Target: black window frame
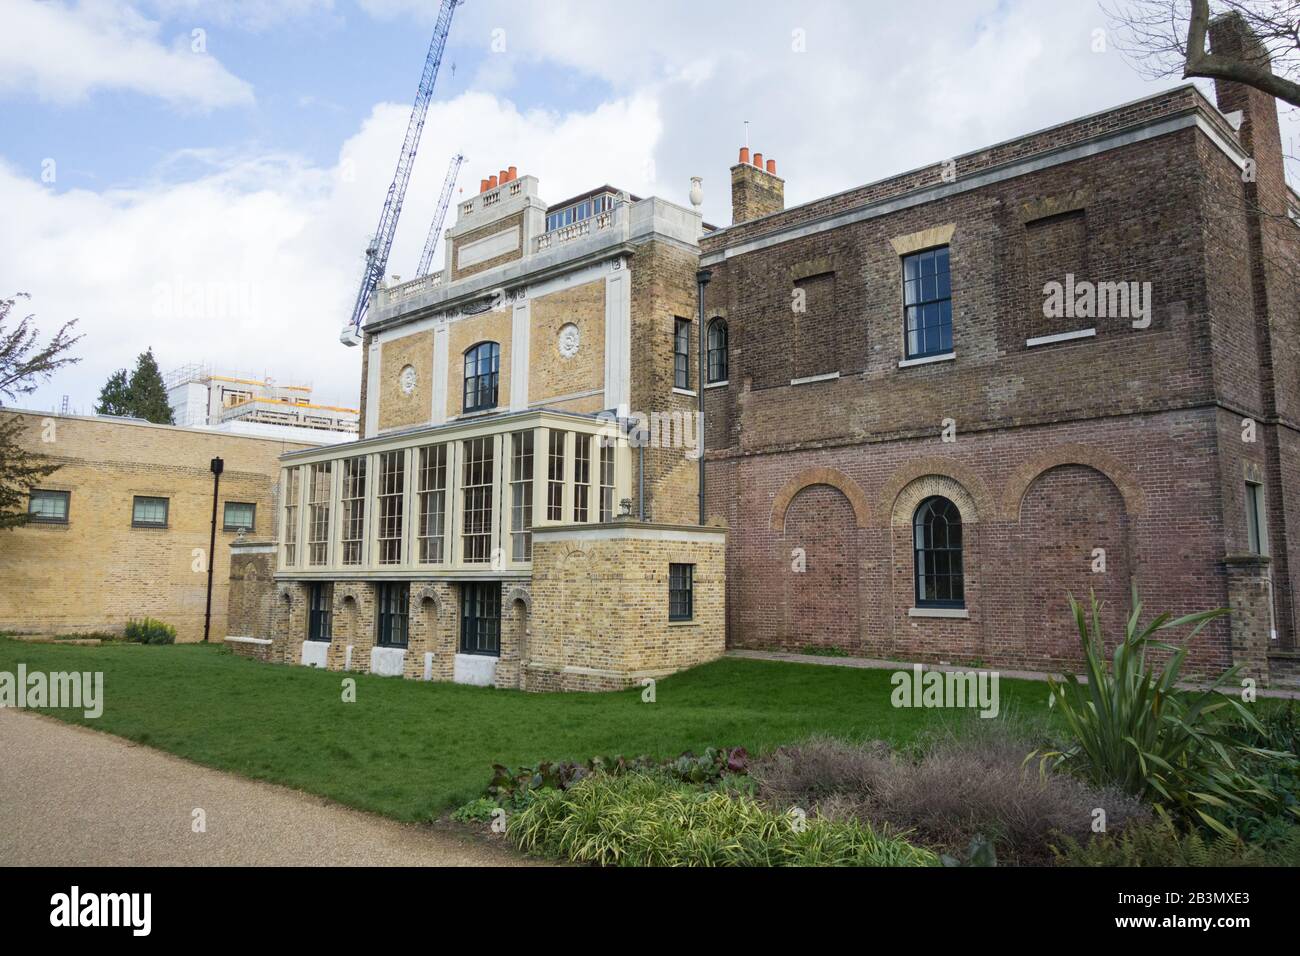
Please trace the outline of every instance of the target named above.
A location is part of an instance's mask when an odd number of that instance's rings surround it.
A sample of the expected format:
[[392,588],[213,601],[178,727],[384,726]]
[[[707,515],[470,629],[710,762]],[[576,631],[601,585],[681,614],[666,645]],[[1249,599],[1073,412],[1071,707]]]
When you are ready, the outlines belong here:
[[690,563],[670,563],[668,578],[669,599],[668,604],[668,618],[670,622],[689,621],[694,619],[693,585],[695,565]]
[[1268,542],[1264,485],[1260,482],[1246,481],[1246,490],[1247,549],[1250,554],[1264,556],[1268,554]]
[[[900,261],[903,289],[904,349],[906,360],[919,359],[952,354],[955,350],[951,279],[951,253],[948,244],[906,254]],[[925,323],[926,310],[932,307],[938,311],[940,321],[932,325]],[[936,337],[936,345],[931,347],[928,340],[931,329]],[[913,349],[913,334],[918,335],[919,348]],[[926,263],[935,263],[933,272],[925,272]],[[927,284],[927,278],[934,278],[933,290]],[[939,270],[938,261],[942,253],[943,270]],[[913,328],[913,316],[918,318],[917,327]],[[914,265],[914,270],[909,277],[909,267]],[[945,326],[947,331],[945,347],[944,330]]]
[[[30,523],[65,525],[69,523],[70,511],[70,492],[65,490],[33,488],[29,490],[28,519]],[[38,495],[61,498],[63,505],[63,513],[61,517],[50,517],[38,514],[32,510],[32,506]]]
[[[942,495],[932,495],[920,502],[913,514],[913,557],[914,596],[917,608],[965,609],[964,582],[964,539],[961,531],[962,523],[960,510],[956,504]],[[936,527],[922,528],[926,520],[936,522],[943,519],[943,545],[935,545]],[[946,591],[947,597],[927,597],[926,581],[933,582],[935,596]],[[956,545],[952,544],[952,530],[956,527]],[[947,588],[939,588],[940,579],[947,582]],[[938,570],[940,563],[945,567],[943,571]],[[957,569],[953,571],[953,555]],[[953,514],[957,521],[949,520]],[[954,598],[954,580],[956,585]]]
[[457,653],[477,656],[500,657],[501,619],[501,582],[467,582],[460,585],[461,596],[460,633]]
[[[222,530],[228,532],[236,532],[243,530],[251,532],[255,530],[256,516],[256,502],[243,502],[226,500],[223,504]],[[229,520],[229,509],[231,505],[251,508],[251,516],[249,525],[232,525]]]
[[483,341],[470,346],[464,353],[463,413],[491,410],[497,407],[499,395],[500,346],[496,341]]
[[318,582],[309,583],[308,606],[308,640],[326,643],[332,641],[332,616],[333,582]]
[[729,362],[728,358],[729,332],[726,320],[718,316],[710,321],[707,332],[706,374],[708,385],[729,381]]
[[[169,526],[170,510],[170,498],[150,495],[134,495],[132,505],[132,517],[131,526],[138,528],[164,529]],[[163,518],[161,522],[147,521],[139,521],[136,516],[136,504],[142,500],[147,501],[163,501]]]
[[375,640],[376,646],[385,647],[406,648],[409,643],[409,616],[410,582],[385,581],[376,583],[375,588]]
[[674,387],[683,390],[690,390],[690,335],[691,320],[676,316],[674,328]]

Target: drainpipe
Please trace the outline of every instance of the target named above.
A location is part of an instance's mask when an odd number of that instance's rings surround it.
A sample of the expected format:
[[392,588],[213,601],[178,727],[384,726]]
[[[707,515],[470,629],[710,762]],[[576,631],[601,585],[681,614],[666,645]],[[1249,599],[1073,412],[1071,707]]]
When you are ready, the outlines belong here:
[[218,504],[219,481],[224,468],[224,462],[222,458],[216,457],[210,460],[210,469],[214,477],[211,526],[210,533],[210,544],[207,562],[207,588],[203,643],[209,642],[214,568],[215,560],[215,540]]
[[711,270],[702,269],[697,272],[697,286],[699,337],[698,361],[699,371],[697,386],[698,414],[698,469],[699,525],[704,526],[706,522],[705,507],[705,454],[704,396],[707,368],[707,358],[705,316],[705,289],[711,278]]

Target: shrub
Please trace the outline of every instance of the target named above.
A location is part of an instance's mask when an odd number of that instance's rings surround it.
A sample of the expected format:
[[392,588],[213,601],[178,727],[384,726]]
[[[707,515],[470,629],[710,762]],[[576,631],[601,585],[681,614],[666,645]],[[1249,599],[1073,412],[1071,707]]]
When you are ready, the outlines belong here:
[[498,805],[494,801],[484,797],[479,797],[457,808],[451,815],[451,820],[459,822],[472,822],[483,823],[490,822],[498,809]]
[[1290,826],[1277,838],[1268,842],[1246,842],[1237,836],[1193,830],[1183,833],[1170,819],[1160,819],[1149,823],[1127,828],[1117,835],[1105,834],[1083,843],[1067,838],[1051,848],[1060,864],[1074,866],[1174,867],[1179,866],[1215,867],[1226,866],[1300,866],[1300,827]]
[[656,774],[633,772],[618,776],[595,774],[565,790],[539,791],[527,806],[508,821],[507,835],[522,850],[583,863],[629,866],[921,866],[937,864],[935,855],[900,839],[879,836],[863,823],[808,819],[801,824],[791,815],[772,812],[751,799],[664,780]]
[[1000,855],[1019,863],[1043,863],[1051,861],[1049,843],[1055,833],[1069,834],[1083,841],[1089,836],[1096,808],[1105,810],[1108,827],[1115,829],[1150,816],[1140,801],[1115,789],[1098,788],[1064,774],[1040,774],[1024,767],[1025,756],[1036,743],[1029,729],[1006,721],[977,720],[935,736],[915,754],[897,753],[881,742],[860,746],[823,738],[780,749],[758,761],[751,770],[763,799],[775,807],[799,806],[834,820],[856,819],[886,830],[906,831],[923,844],[962,854],[981,836],[999,848]]
[[161,645],[174,643],[176,635],[175,627],[149,617],[137,620],[133,619],[127,623],[124,634],[127,641],[143,644]]
[[[1085,659],[1086,684],[1070,673],[1060,681],[1049,679],[1049,692],[1073,739],[1066,748],[1042,752],[1043,765],[1067,769],[1101,786],[1113,786],[1230,836],[1233,831],[1221,819],[1244,812],[1261,817],[1273,817],[1283,809],[1282,800],[1240,769],[1244,756],[1274,757],[1281,755],[1243,746],[1233,738],[1234,718],[1260,733],[1264,730],[1241,703],[1216,689],[1237,674],[1239,667],[1230,668],[1206,690],[1182,691],[1177,686],[1190,641],[1213,619],[1225,612],[1221,609],[1172,619],[1166,612],[1140,627],[1142,605],[1134,588],[1132,609],[1123,637],[1108,661],[1100,621],[1100,605],[1093,595],[1089,615],[1070,597]],[[1179,646],[1154,640],[1157,633],[1186,625],[1195,626]],[[1168,651],[1168,659],[1160,671],[1146,659],[1149,647]]]
[[747,774],[750,758],[745,748],[711,748],[698,756],[689,751],[663,762],[644,755],[630,760],[621,755],[610,757],[596,756],[582,764],[571,761],[544,762],[535,766],[512,769],[503,765],[493,765],[494,774],[487,789],[487,795],[498,803],[516,805],[526,802],[531,792],[548,789],[565,790],[594,774],[601,773],[616,776],[631,772],[656,772],[666,775],[669,779],[698,784],[720,784],[724,778]]

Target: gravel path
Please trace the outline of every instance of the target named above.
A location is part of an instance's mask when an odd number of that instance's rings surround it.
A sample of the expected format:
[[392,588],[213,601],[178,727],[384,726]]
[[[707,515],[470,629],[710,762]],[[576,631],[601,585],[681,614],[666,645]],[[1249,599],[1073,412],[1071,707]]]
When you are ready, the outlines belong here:
[[[403,824],[339,806],[314,796],[211,769],[105,734],[14,709],[0,709],[0,865],[306,865],[517,866],[531,863],[509,851],[438,829]],[[191,832],[195,807],[206,812],[206,833]]]

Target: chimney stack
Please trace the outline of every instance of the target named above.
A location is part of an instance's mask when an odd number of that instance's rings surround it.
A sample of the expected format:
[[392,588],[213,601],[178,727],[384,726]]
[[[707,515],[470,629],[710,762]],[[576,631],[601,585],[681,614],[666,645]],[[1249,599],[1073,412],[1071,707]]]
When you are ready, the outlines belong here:
[[751,164],[749,147],[740,147],[739,161],[731,170],[733,225],[753,220],[782,211],[784,207],[784,181],[776,176],[776,159],[767,158],[765,166],[763,154],[755,150]]
[[[1246,184],[1257,193],[1256,201],[1263,211],[1285,219],[1287,211],[1285,171],[1276,99],[1272,95],[1238,82],[1215,79],[1215,101],[1222,113],[1242,112],[1239,134],[1241,145],[1256,163],[1254,181]],[[1272,65],[1267,48],[1240,13],[1234,11],[1214,18],[1209,25],[1208,36],[1211,53],[1235,60],[1243,60],[1268,69]]]

